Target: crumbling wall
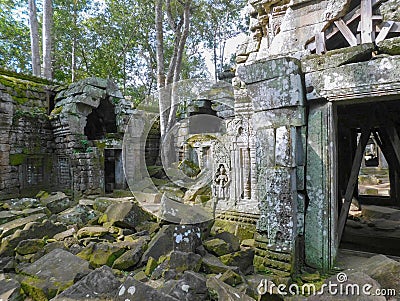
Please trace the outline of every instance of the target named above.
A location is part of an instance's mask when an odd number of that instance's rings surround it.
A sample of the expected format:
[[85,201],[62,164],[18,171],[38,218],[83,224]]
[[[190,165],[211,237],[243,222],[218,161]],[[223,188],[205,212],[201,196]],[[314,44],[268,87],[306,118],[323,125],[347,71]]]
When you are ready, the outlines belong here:
[[[65,187],[80,193],[102,193],[105,189],[105,177],[104,172],[105,156],[105,148],[121,149],[122,137],[132,110],[131,104],[126,102],[118,88],[112,81],[93,77],[73,84],[57,93],[55,100],[55,107],[50,116],[52,126],[54,131],[55,145],[55,151],[57,158],[57,165],[59,170],[64,169],[66,174],[70,170],[70,178],[65,177],[63,183]],[[91,114],[99,108],[98,116],[99,120],[97,124],[93,124],[93,128],[102,134],[94,138],[86,136],[88,124]],[[114,127],[102,123],[105,118],[112,119],[106,122],[114,122]]]
[[54,177],[53,162],[54,146],[52,142],[53,137],[50,123],[47,116],[48,106],[52,99],[54,86],[50,81],[2,70],[0,70],[0,182],[0,198],[15,197],[19,195],[29,195],[36,194],[41,188],[46,187],[56,186],[57,182]]

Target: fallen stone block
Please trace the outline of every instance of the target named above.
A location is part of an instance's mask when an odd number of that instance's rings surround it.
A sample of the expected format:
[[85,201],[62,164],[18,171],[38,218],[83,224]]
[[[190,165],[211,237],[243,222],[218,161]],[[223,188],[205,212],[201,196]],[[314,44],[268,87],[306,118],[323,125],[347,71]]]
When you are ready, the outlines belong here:
[[88,262],[64,250],[56,249],[42,257],[27,267],[23,268],[21,272],[24,276],[22,280],[21,285],[25,293],[32,297],[35,300],[47,300],[54,297],[57,293],[62,291],[71,286],[78,275],[86,274],[90,272],[89,266]]
[[215,277],[212,277],[207,280],[206,284],[208,289],[210,293],[216,300],[233,301],[254,301],[254,299],[240,291],[234,288],[223,282]]
[[116,295],[121,284],[112,271],[108,266],[102,266],[92,272],[58,295],[52,300],[68,300],[72,301],[85,300],[91,300],[95,301],[106,300],[112,300],[115,295]]
[[133,301],[181,301],[173,297],[162,292],[157,290],[154,288],[136,280],[132,277],[128,277],[124,283],[120,287],[116,296],[114,300],[117,301],[124,301],[128,300]]

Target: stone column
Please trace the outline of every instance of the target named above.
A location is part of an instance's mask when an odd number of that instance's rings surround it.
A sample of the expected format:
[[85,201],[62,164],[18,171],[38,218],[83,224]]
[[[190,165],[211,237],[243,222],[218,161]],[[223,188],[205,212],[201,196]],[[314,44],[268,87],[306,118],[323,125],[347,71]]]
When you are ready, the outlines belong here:
[[[304,189],[303,178],[298,176],[297,170],[304,170],[304,152],[302,140],[301,129],[305,127],[304,91],[299,61],[292,58],[280,58],[267,61],[257,61],[253,64],[238,67],[238,77],[245,83],[254,111],[251,122],[255,135],[255,168],[257,176],[257,197],[260,210],[260,217],[257,224],[258,235],[256,235],[256,242],[259,249],[256,253],[254,264],[256,268],[261,271],[267,269],[281,275],[289,275],[297,257],[296,243],[301,232],[297,228],[302,227],[302,223],[298,223],[304,213],[299,210],[298,201],[302,202],[299,189]],[[249,166],[251,156],[247,159]]]
[[306,186],[309,199],[309,204],[306,211],[305,230],[305,248],[306,264],[319,269],[326,271],[333,267],[333,262],[335,258],[338,245],[336,228],[337,214],[337,201],[338,203],[336,179],[337,177],[336,157],[337,151],[336,149],[335,116],[332,102],[320,105],[311,105],[308,120],[307,161]]

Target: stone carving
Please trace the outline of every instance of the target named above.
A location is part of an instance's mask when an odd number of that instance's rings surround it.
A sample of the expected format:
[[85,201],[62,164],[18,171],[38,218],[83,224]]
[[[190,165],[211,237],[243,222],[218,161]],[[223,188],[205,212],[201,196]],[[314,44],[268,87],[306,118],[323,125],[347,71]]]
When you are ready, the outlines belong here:
[[224,164],[219,164],[218,169],[214,176],[214,196],[218,199],[223,199],[225,200],[229,198],[229,191],[228,186],[230,182],[230,179],[229,174]]

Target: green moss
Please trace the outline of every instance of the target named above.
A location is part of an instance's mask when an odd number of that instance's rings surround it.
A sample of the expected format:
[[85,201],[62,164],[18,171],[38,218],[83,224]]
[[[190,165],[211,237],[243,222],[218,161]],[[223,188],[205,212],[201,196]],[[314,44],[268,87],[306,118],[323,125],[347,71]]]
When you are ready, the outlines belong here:
[[51,115],[56,115],[60,114],[63,108],[63,106],[59,106],[59,107],[54,108],[51,113]]
[[24,154],[10,154],[10,165],[12,166],[16,166],[20,165],[25,161],[26,157],[26,155]]
[[[31,297],[35,301],[45,301],[49,300],[44,291],[43,288],[45,284],[43,280],[32,278],[34,277],[26,277],[21,283],[21,287],[25,293]],[[55,296],[57,292],[56,291],[52,292],[52,297],[54,297]]]
[[158,265],[157,259],[156,261],[153,257],[149,257],[145,270],[145,272],[146,276],[150,276],[151,274]]

